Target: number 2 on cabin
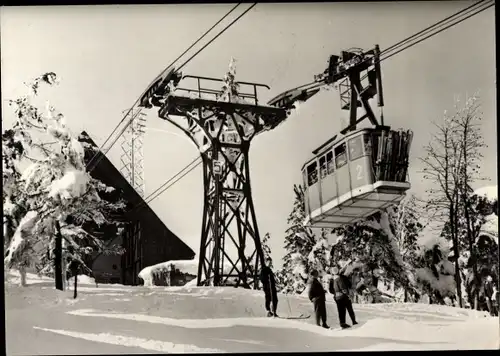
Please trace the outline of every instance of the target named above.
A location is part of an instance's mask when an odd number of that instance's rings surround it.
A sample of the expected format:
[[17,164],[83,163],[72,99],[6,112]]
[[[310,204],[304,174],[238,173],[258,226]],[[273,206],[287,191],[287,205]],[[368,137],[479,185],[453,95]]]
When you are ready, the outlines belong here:
[[356,167],[357,175],[357,180],[362,180],[363,178],[363,173],[362,166],[358,164]]

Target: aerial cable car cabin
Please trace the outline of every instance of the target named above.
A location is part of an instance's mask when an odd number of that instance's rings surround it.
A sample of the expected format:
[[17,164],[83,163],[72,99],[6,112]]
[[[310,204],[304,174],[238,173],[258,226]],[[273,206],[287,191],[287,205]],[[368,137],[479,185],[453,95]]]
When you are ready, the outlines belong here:
[[366,128],[353,131],[338,139],[335,138],[313,152],[314,157],[303,166],[302,171],[305,190],[305,203],[306,217],[305,224],[315,227],[333,228],[356,222],[372,215],[376,212],[398,203],[403,199],[405,193],[411,186],[407,179],[409,149],[412,137],[411,131],[393,131],[386,127],[384,128]]
[[[380,50],[377,44],[374,49],[364,52],[358,49],[343,51],[340,56],[331,55],[326,71],[314,77],[315,82],[286,91],[269,101],[269,105],[292,109],[295,101],[305,101],[317,93],[322,86],[338,83],[342,110],[349,110],[349,125],[344,129],[313,152],[313,157],[302,166],[303,183],[305,188],[305,201],[306,217],[304,224],[311,227],[326,228],[333,228],[358,221],[401,201],[411,186],[407,177],[409,152],[413,135],[411,131],[399,130],[395,131],[384,125],[382,109],[380,109],[380,124],[368,101],[376,96],[379,108],[384,106],[380,65]],[[369,128],[357,129],[356,125],[368,118],[373,127]],[[365,112],[360,118],[358,109],[362,107]],[[366,77],[368,83],[362,84]]]

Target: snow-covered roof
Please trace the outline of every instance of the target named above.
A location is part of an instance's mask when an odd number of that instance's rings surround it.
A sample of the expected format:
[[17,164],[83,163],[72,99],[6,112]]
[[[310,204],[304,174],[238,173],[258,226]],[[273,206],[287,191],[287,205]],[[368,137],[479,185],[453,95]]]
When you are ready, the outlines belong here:
[[488,200],[493,201],[498,200],[498,189],[497,185],[491,185],[493,186],[488,186],[482,187],[476,190],[475,191],[474,193],[479,196],[486,197]]
[[162,262],[155,265],[149,266],[142,269],[138,275],[141,279],[145,280],[151,276],[162,272],[171,270],[173,266],[173,268],[177,269],[181,272],[186,274],[197,275],[198,271],[198,259],[194,260],[178,260]]

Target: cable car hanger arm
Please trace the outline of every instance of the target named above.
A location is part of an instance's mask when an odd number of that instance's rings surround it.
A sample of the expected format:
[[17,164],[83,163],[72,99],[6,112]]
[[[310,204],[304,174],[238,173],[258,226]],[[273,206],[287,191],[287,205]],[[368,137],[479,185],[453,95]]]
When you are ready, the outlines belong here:
[[[288,90],[268,101],[268,105],[283,108],[289,110],[295,108],[295,102],[304,102],[308,100],[319,92],[321,88],[339,82],[339,87],[342,109],[350,111],[350,121],[349,126],[342,130],[342,134],[351,130],[356,129],[356,125],[367,118],[374,126],[383,126],[383,117],[381,114],[381,125],[379,123],[369,104],[368,100],[377,95],[378,99],[377,106],[383,107],[384,105],[380,64],[380,50],[378,44],[373,49],[363,52],[358,49],[351,49],[347,51],[342,51],[340,56],[331,55],[329,59],[328,66],[323,73],[314,76],[314,81],[310,83]],[[367,113],[357,119],[357,108],[362,106]],[[360,82],[367,77],[368,79],[368,85],[364,88]],[[361,72],[368,71],[365,76],[361,77]]]

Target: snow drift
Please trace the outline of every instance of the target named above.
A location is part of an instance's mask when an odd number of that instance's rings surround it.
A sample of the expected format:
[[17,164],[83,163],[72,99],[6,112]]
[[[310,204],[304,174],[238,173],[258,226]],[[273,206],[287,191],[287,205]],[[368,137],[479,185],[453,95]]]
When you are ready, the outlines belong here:
[[[94,285],[96,284],[95,279],[86,275],[78,275],[77,278],[77,284],[80,285]],[[74,277],[72,277],[68,279],[68,286],[73,286],[74,282]]]

